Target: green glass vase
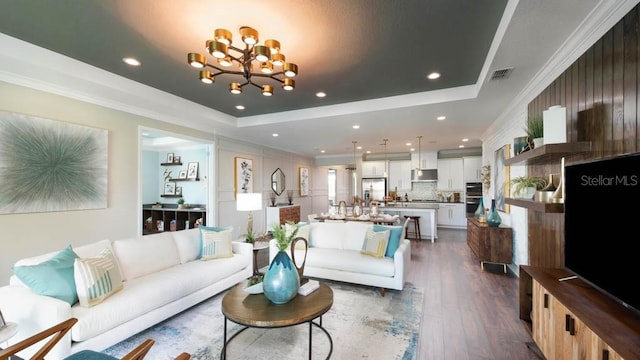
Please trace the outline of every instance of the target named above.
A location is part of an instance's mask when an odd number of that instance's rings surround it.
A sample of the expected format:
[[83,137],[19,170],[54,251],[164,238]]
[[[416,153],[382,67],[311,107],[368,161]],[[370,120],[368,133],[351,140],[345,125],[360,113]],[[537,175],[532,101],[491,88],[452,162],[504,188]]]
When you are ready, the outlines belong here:
[[488,226],[493,227],[498,227],[501,223],[501,218],[495,206],[495,199],[492,199],[491,203],[491,207],[486,219]]

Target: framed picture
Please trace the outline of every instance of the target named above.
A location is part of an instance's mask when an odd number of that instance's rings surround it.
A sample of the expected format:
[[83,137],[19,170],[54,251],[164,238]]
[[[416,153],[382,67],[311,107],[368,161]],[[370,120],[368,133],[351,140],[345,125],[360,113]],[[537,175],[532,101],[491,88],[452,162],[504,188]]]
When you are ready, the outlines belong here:
[[234,159],[234,181],[235,193],[253,193],[253,174],[252,159],[236,157]]
[[509,158],[510,154],[510,145],[507,144],[495,151],[494,158],[495,165],[494,178],[494,197],[496,204],[496,209],[509,214],[509,206],[505,201],[506,196],[510,193],[509,185],[510,181],[509,167],[505,165],[505,160]]
[[181,161],[181,157],[179,156],[174,156],[174,163],[180,163]]
[[187,175],[186,179],[197,179],[198,177],[198,162],[190,162],[189,164],[188,162]]
[[174,153],[168,153],[167,156],[167,163],[173,163],[174,161]]
[[300,167],[299,170],[299,186],[300,196],[308,196],[309,192],[309,169],[306,167]]
[[175,195],[177,195],[181,196],[182,194],[182,187],[176,187],[175,190]]
[[178,179],[186,179],[187,177],[187,170],[180,170],[179,172]]
[[176,193],[176,186],[174,182],[165,182],[164,187],[164,195],[175,195]]

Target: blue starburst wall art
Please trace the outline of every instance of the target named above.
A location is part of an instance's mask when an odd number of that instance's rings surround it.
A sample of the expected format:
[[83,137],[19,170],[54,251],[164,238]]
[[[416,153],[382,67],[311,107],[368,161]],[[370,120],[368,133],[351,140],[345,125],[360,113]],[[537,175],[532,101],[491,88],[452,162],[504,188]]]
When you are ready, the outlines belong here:
[[98,209],[107,207],[108,149],[108,130],[100,129],[15,113],[0,112],[0,214],[64,211],[75,210]]

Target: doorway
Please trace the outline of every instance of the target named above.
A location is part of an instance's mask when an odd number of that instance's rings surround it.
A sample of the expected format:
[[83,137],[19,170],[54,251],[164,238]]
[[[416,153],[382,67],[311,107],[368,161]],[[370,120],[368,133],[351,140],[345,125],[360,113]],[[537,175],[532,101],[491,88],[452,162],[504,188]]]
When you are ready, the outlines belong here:
[[[215,168],[214,143],[204,140],[167,132],[156,129],[139,127],[139,138],[138,207],[140,211],[139,228],[138,233],[142,234],[161,231],[179,230],[194,227],[196,223],[214,224],[213,210],[215,206]],[[181,206],[183,211],[174,211],[162,216],[163,220],[177,220],[158,223],[155,215],[152,219],[151,225],[147,224],[149,217],[149,208],[151,204],[165,208],[176,209]],[[158,211],[152,212],[157,216]]]

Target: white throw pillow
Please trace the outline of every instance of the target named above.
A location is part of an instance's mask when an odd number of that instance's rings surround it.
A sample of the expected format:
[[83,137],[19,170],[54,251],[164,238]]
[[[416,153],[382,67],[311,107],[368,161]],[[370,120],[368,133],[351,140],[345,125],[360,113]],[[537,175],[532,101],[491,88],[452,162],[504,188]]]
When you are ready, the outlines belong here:
[[373,230],[373,226],[367,230],[364,243],[361,252],[363,254],[372,256],[378,258],[382,258],[385,254],[387,245],[389,238],[390,232],[389,230],[379,231],[377,232]]
[[118,264],[110,249],[106,248],[99,256],[88,258],[79,258],[75,259],[74,268],[74,275],[76,287],[80,305],[84,307],[90,307],[99,303],[123,287],[123,282]]
[[219,258],[227,258],[233,256],[232,241],[232,230],[223,230],[219,231],[213,230],[201,229],[202,245],[201,260],[207,260]]
[[200,232],[197,227],[192,229],[170,232],[172,235],[177,248],[181,263],[184,263],[195,260],[199,257],[201,249],[201,243]]
[[157,272],[164,269],[180,264],[180,259],[178,255],[178,251],[170,232],[163,232],[150,235],[146,235],[133,238],[121,239],[113,241],[112,246],[113,252],[116,257],[121,268],[124,280],[129,281],[142,276]]

